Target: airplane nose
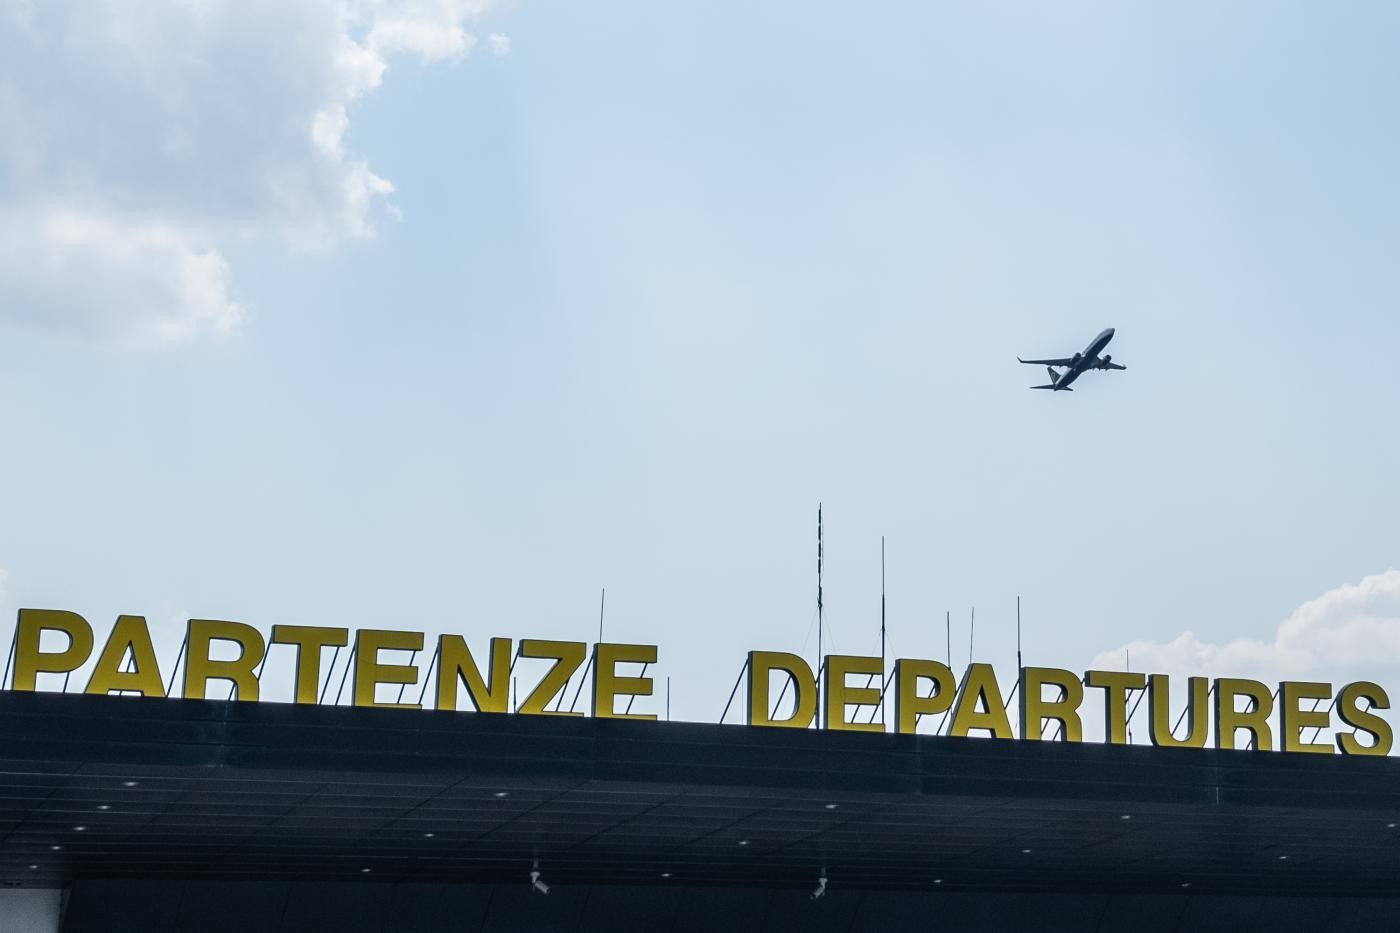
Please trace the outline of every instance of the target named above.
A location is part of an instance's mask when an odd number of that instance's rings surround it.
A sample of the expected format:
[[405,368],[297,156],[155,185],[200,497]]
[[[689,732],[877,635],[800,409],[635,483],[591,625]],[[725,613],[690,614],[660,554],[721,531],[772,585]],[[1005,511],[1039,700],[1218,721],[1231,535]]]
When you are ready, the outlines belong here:
[[1115,333],[1115,328],[1111,327],[1105,331],[1107,336],[1112,337]]

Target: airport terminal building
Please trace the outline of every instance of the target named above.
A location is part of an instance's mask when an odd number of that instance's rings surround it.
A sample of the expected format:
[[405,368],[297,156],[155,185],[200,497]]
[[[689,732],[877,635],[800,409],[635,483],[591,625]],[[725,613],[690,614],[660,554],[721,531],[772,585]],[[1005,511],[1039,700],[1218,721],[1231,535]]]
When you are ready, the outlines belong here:
[[[22,610],[0,697],[0,933],[173,933],[177,931],[454,931],[843,931],[1356,931],[1400,928],[1400,763],[1391,757],[1386,694],[1377,684],[1279,684],[1191,678],[1177,717],[1166,677],[1025,667],[1005,699],[987,665],[971,664],[957,677],[941,662],[899,658],[885,679],[883,659],[829,655],[820,666],[821,687],[802,658],[768,651],[748,655],[745,725],[670,722],[632,711],[632,698],[650,695],[655,646],[594,645],[588,715],[561,715],[562,687],[585,663],[582,643],[493,640],[479,667],[459,636],[442,635],[426,668],[413,666],[424,639],[417,633],[275,627],[268,641],[247,626],[193,620],[169,679],[162,679],[143,619],[121,616],[102,648],[80,616]],[[281,643],[297,647],[296,702],[257,702],[266,650]],[[337,704],[318,665],[325,645],[349,646],[350,705]],[[1088,691],[1105,700],[1105,742],[1083,741],[1078,711]],[[533,689],[509,690],[517,658],[554,659]],[[1154,745],[1133,744],[1122,728],[1146,698]],[[850,714],[893,692],[889,724]],[[81,693],[39,689],[41,676],[67,686],[74,671],[87,680]],[[67,633],[66,649],[42,648],[47,628]],[[206,685],[226,680],[236,699],[209,698]],[[218,638],[236,644],[237,660],[209,648]]]
[[[1400,923],[1400,768],[1394,760],[1109,745],[1009,742],[941,736],[870,735],[749,727],[367,709],[6,692],[0,703],[0,930],[156,933],[168,931],[774,931],[785,930],[1306,931],[1395,929]],[[531,886],[533,868],[549,894]]]

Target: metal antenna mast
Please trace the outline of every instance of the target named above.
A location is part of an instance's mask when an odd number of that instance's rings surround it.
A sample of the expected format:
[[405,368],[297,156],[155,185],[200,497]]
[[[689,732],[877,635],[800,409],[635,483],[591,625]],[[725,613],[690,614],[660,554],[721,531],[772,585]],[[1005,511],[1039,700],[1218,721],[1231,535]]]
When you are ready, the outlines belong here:
[[[881,625],[880,630],[881,652],[881,659],[882,663],[881,674],[882,681],[885,676],[884,672],[886,667],[886,604],[885,581],[885,538],[882,534],[881,543]],[[880,698],[880,715],[881,723],[885,723],[885,691],[882,686]]]
[[823,588],[822,584],[823,568],[823,531],[822,506],[819,501],[818,512],[817,539],[817,610],[818,632],[818,652],[817,663],[818,697],[820,699],[823,658]]
[[1017,666],[1018,678],[1019,673],[1022,668],[1021,619],[1021,599],[1019,595],[1017,597]]
[[945,635],[946,641],[947,663],[951,670],[951,615],[950,611],[945,611]]

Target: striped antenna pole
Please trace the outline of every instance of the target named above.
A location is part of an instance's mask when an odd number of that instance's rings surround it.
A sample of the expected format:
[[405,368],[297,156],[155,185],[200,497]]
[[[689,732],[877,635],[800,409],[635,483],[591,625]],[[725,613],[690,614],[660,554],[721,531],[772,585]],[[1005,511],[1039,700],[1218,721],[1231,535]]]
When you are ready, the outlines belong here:
[[817,707],[821,710],[823,655],[823,542],[823,529],[822,506],[819,501],[818,512],[817,537],[817,609],[818,631],[817,674]]
[[[882,671],[881,676],[883,680],[886,663],[886,598],[885,575],[885,538],[882,534],[881,543],[881,623],[880,632]],[[882,689],[880,699],[880,720],[883,726],[885,723],[885,690]]]

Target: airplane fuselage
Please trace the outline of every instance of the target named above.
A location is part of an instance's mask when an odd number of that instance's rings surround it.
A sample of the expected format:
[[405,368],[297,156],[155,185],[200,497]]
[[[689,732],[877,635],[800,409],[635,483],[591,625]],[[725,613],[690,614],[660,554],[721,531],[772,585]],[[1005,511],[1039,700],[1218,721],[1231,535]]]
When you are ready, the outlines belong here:
[[1094,339],[1055,382],[1055,390],[1067,389],[1084,372],[1097,366],[1100,361],[1100,355],[1112,339],[1116,330],[1110,327],[1101,332]]

